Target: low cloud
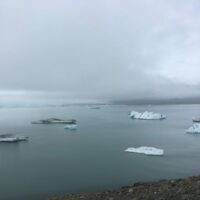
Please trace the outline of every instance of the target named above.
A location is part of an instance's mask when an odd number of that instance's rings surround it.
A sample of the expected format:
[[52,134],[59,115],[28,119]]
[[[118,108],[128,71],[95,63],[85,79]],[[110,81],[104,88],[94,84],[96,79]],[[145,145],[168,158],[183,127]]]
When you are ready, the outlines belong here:
[[198,0],[184,1],[179,0],[157,1],[108,0],[98,1],[94,0],[54,1],[40,0],[42,1],[9,0],[0,2],[0,10],[1,16],[0,29],[0,90],[25,91],[26,94],[39,91],[44,94],[59,93],[69,98],[92,99],[104,99],[177,97],[194,96],[199,94],[200,84],[200,59],[199,55],[200,49],[200,4]]

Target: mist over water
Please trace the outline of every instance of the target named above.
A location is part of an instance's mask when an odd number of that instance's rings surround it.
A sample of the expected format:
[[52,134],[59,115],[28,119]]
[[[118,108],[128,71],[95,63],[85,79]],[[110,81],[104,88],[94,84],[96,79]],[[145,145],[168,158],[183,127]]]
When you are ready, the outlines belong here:
[[17,91],[5,91],[0,93],[0,108],[10,108],[31,107],[35,107],[35,108],[39,107],[66,106],[74,104],[88,105],[91,104],[104,104],[109,102],[104,99],[95,99],[77,98],[73,98],[65,93],[57,93],[37,92]]

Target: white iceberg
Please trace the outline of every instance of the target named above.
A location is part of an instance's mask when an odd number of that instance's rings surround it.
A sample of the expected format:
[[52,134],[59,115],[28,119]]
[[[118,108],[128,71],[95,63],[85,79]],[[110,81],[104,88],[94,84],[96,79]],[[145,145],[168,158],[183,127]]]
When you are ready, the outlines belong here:
[[132,111],[131,110],[130,117],[134,119],[149,120],[159,120],[167,118],[165,117],[167,116],[159,113],[150,112],[146,111],[142,113],[134,111]]
[[68,124],[64,126],[64,129],[72,130],[76,130],[77,129],[77,125],[75,124]]
[[125,150],[126,152],[130,152],[143,154],[148,155],[155,155],[159,156],[164,155],[164,151],[163,149],[159,149],[154,147],[150,147],[143,146],[136,148],[132,148],[132,147]]
[[24,141],[28,140],[28,137],[24,136],[20,136],[11,134],[4,134],[0,135],[0,142],[13,142]]
[[189,127],[186,131],[186,133],[200,133],[200,124],[198,123],[193,124],[190,128]]

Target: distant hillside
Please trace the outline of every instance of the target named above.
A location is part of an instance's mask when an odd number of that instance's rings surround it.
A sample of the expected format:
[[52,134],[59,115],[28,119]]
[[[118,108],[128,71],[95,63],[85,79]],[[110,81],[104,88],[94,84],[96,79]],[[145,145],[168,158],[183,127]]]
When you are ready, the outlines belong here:
[[157,105],[161,105],[182,104],[200,104],[200,97],[188,97],[186,98],[177,98],[161,99],[136,99],[120,100],[115,100],[111,102],[114,104],[118,104],[135,105],[150,105],[148,104]]

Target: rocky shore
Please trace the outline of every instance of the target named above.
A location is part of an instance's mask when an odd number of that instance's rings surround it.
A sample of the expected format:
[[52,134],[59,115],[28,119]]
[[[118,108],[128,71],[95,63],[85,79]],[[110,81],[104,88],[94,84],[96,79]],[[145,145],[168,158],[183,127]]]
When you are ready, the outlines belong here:
[[157,182],[141,182],[137,183],[133,184],[135,185],[122,187],[121,189],[114,191],[110,191],[98,193],[71,194],[68,194],[62,197],[56,197],[48,199],[50,200],[200,200],[200,176],[194,176],[196,177],[191,177],[183,179],[169,180],[161,180]]

